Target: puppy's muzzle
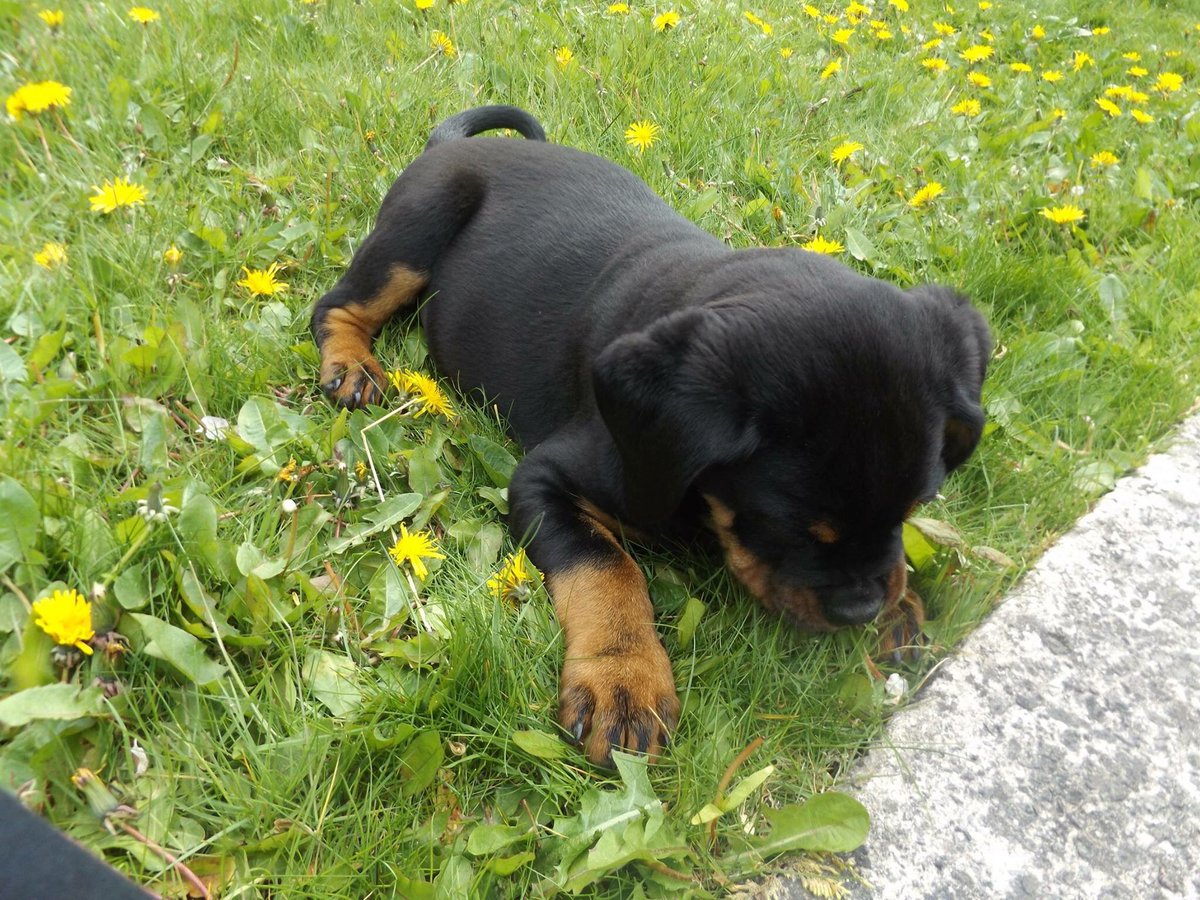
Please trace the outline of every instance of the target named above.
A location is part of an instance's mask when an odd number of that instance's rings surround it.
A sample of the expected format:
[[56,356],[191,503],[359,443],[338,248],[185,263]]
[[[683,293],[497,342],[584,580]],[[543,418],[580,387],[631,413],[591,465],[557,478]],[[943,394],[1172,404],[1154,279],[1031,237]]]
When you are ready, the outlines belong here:
[[875,619],[889,598],[891,575],[878,578],[858,579],[846,584],[816,590],[821,610],[829,624],[839,626],[851,626],[865,624]]

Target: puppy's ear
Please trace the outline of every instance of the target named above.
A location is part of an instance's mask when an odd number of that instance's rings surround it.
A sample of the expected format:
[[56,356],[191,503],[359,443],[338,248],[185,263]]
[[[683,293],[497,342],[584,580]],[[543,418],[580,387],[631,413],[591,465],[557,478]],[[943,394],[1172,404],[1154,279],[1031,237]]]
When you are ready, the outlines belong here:
[[993,344],[990,331],[983,317],[965,296],[949,288],[933,285],[927,285],[911,289],[908,294],[933,312],[938,334],[938,341],[950,371],[954,386],[948,399],[942,458],[948,473],[966,461],[978,443],[984,426],[984,413],[980,402],[981,390]]
[[713,332],[721,324],[710,310],[691,308],[672,313],[641,331],[624,335],[611,342],[593,361],[592,378],[597,405],[618,448],[623,466],[627,510],[634,524],[649,525],[663,522],[678,508],[690,484],[706,467],[743,457],[751,452],[758,441],[746,407],[738,402],[733,372],[721,358]]

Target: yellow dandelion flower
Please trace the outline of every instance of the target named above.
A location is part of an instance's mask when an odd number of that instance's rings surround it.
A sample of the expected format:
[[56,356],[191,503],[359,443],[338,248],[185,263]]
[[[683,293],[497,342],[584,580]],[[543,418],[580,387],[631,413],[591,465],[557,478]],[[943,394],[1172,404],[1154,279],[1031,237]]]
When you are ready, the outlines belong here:
[[1128,100],[1133,103],[1142,104],[1146,103],[1149,99],[1149,95],[1143,92],[1132,89],[1128,95]]
[[357,460],[354,469],[356,479],[360,482],[366,482],[369,474],[369,470],[367,464],[362,460]]
[[418,579],[423,581],[428,576],[428,569],[422,560],[429,559],[446,559],[438,549],[430,533],[426,531],[409,532],[404,524],[400,524],[400,536],[388,552],[398,567],[407,562]]
[[933,23],[933,28],[936,33],[945,36],[952,36],[957,33],[957,29],[955,27],[945,23],[939,22]]
[[855,0],[845,8],[845,14],[848,20],[853,24],[857,24],[871,12],[870,8]]
[[978,8],[982,11],[986,11],[992,8],[993,4],[988,0],[981,0],[978,4]]
[[1140,66],[1132,66],[1127,70],[1127,74],[1133,77],[1138,78],[1143,77],[1148,74],[1148,70]]
[[1090,65],[1094,65],[1094,60],[1091,55],[1085,52],[1076,50],[1073,57],[1072,68],[1076,73],[1086,66]]
[[632,122],[624,133],[627,145],[641,153],[653,146],[656,141],[661,130],[659,125],[646,120]]
[[1063,76],[1063,72],[1056,70],[1044,70],[1041,76],[1044,81],[1051,83],[1055,83],[1062,80]]
[[160,14],[155,10],[141,6],[136,6],[128,9],[128,16],[135,22],[144,26],[157,21],[161,18]]
[[1062,108],[1056,108],[1051,111],[1050,117],[1055,120],[1058,121],[1064,120],[1067,116],[1067,111]]
[[40,251],[34,252],[34,259],[36,264],[46,269],[52,269],[66,264],[68,259],[67,248],[65,244],[54,242],[46,242]]
[[681,20],[681,16],[676,10],[670,10],[654,17],[652,21],[652,27],[657,32],[664,32],[678,26]]
[[396,370],[388,374],[389,380],[395,388],[409,395],[418,404],[414,419],[427,414],[443,416],[448,419],[454,419],[456,414],[448,397],[434,379],[422,373],[411,370]]
[[1134,92],[1133,87],[1121,85],[1121,86],[1114,85],[1106,89],[1104,93],[1106,97],[1114,98],[1131,99]]
[[56,81],[46,81],[24,84],[6,99],[6,110],[11,120],[18,121],[25,113],[38,114],[50,109],[61,109],[70,104],[71,88]]
[[793,54],[793,48],[786,46],[780,48],[779,51],[780,57],[786,60],[791,58]]
[[926,41],[926,42],[922,44],[922,50],[928,51],[931,50],[936,49],[942,45],[945,39],[939,37],[935,37]]
[[830,155],[833,162],[839,164],[850,158],[855,153],[865,148],[864,145],[855,141],[848,141],[840,144],[832,150]]
[[1140,52],[1135,51],[1131,51],[1122,54],[1122,58],[1132,62],[1138,62],[1141,60],[1141,56]]
[[939,196],[944,193],[944,189],[943,185],[935,181],[931,181],[920,188],[909,200],[909,206],[915,208],[922,208],[926,206]]
[[1120,159],[1113,153],[1107,150],[1095,153],[1090,158],[1090,162],[1091,168],[1105,168],[1117,165]]
[[1149,124],[1155,121],[1155,117],[1139,109],[1135,108],[1130,111],[1131,117],[1141,124]]
[[956,115],[972,117],[979,115],[982,109],[980,101],[973,98],[969,98],[962,101],[952,107],[951,112]]
[[620,2],[618,3],[614,3],[609,5],[606,10],[609,15],[628,15],[631,9],[627,3]]
[[1031,66],[1029,64],[1022,62],[1012,62],[1009,67],[1011,71],[1018,73],[1029,73],[1033,71]]
[[172,267],[178,266],[183,257],[183,252],[173,243],[168,249],[163,252],[163,261],[168,265]]
[[850,28],[841,28],[832,33],[831,38],[834,42],[844,46],[848,45],[850,39],[854,34],[854,29]]
[[75,647],[87,655],[92,655],[94,649],[86,643],[96,636],[92,624],[91,603],[74,589],[68,590],[57,589],[49,596],[36,601],[31,605],[35,624],[53,639],[57,644]]
[[1035,25],[1031,31],[1031,37],[1035,40],[1042,40],[1046,34],[1044,27],[1040,25]]
[[1086,214],[1083,210],[1076,206],[1068,204],[1058,206],[1042,208],[1039,213],[1044,217],[1057,224],[1073,224],[1083,220]]
[[744,11],[743,15],[750,24],[754,25],[760,29],[764,35],[770,36],[773,32],[773,25],[765,21],[750,11]]
[[555,49],[554,54],[554,58],[556,63],[560,69],[564,70],[570,65],[574,58],[573,52],[568,46],[563,46]]
[[989,88],[992,84],[992,78],[982,73],[973,71],[968,74],[967,79],[973,86],[981,88]]
[[885,28],[880,28],[874,31],[874,37],[878,40],[883,41],[892,40],[894,36],[892,32]]
[[931,71],[941,72],[946,71],[949,67],[946,60],[938,57],[932,57],[921,60],[921,65]]
[[1122,111],[1118,105],[1107,98],[1102,97],[1095,99],[1095,103],[1111,117],[1118,117],[1122,115]]
[[909,11],[909,5],[907,0],[888,0],[888,5],[895,7],[900,12],[905,12]]
[[819,80],[826,80],[842,70],[842,65],[840,60],[833,60],[823,68],[819,76]]
[[297,459],[293,457],[289,459],[288,463],[281,467],[276,476],[277,481],[290,483],[298,481],[299,477],[297,473],[298,467]]
[[981,44],[971,46],[959,54],[960,58],[972,64],[986,60],[993,56],[995,51],[993,47]]
[[38,16],[47,26],[53,30],[57,29],[63,25],[65,17],[62,10],[56,10],[44,9],[38,12]]
[[92,186],[97,193],[89,198],[92,211],[107,214],[121,207],[130,207],[144,203],[147,193],[146,189],[142,185],[135,184],[119,177],[111,181],[105,181],[102,187]]
[[818,8],[810,4],[805,4],[803,7],[803,11],[811,18],[816,19],[821,17],[822,13]]
[[435,51],[441,52],[444,56],[452,58],[456,56],[457,50],[451,38],[444,32],[439,30],[435,30],[430,37],[430,48]]
[[818,234],[813,239],[802,245],[802,249],[812,252],[828,255],[835,255],[844,251],[843,245],[836,241],[827,240]]
[[238,286],[245,287],[253,296],[268,296],[288,290],[289,284],[275,280],[281,268],[280,263],[273,263],[265,270],[250,269],[247,267],[243,267],[244,278],[237,282]]
[[989,43],[995,43],[995,35],[989,30],[985,29],[980,31],[980,37]]
[[1108,26],[1100,26],[1092,29],[1092,36],[1103,36],[1111,32],[1111,28]]
[[516,553],[508,555],[500,569],[488,578],[487,585],[492,594],[499,600],[510,600],[518,602],[528,597],[528,586],[531,581],[530,566],[524,549],[519,549]]
[[1178,91],[1182,88],[1183,82],[1182,76],[1176,73],[1167,71],[1160,74],[1153,85],[1153,89],[1165,93],[1173,93]]
[[436,0],[414,0],[414,6],[419,10],[424,11],[432,8],[435,4]]
[[831,25],[836,24],[840,20],[840,16],[835,14],[825,14],[822,18],[825,23]]

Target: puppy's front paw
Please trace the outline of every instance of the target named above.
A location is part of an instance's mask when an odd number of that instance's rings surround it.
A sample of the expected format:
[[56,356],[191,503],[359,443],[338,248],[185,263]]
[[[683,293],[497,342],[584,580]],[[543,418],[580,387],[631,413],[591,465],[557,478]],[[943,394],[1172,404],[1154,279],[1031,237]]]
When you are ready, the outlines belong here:
[[568,647],[560,690],[559,723],[583,748],[588,759],[596,765],[612,768],[612,749],[643,753],[653,758],[669,743],[669,734],[678,721],[680,707],[668,658],[661,644],[649,641],[631,651],[588,657],[572,657]]
[[353,352],[325,352],[322,357],[320,378],[323,391],[338,405],[351,409],[380,403],[389,381],[382,367],[368,350]]
[[923,633],[925,618],[923,601],[911,588],[907,589],[881,613],[877,621],[881,638],[878,658],[899,665],[919,659],[923,652],[926,643]]

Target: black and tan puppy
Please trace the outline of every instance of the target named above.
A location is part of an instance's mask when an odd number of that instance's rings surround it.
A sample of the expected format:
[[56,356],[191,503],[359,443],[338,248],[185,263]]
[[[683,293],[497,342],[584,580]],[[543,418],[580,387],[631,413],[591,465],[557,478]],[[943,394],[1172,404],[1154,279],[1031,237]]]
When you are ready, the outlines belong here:
[[[322,386],[340,405],[357,406],[378,401],[384,376],[371,351],[373,337],[396,311],[417,306],[439,371],[506,411],[511,432],[528,450],[510,485],[511,525],[546,578],[566,640],[558,719],[596,763],[609,762],[612,747],[657,753],[680,712],[670,664],[657,635],[645,579],[616,536],[621,525],[678,535],[699,524],[715,530],[732,571],[763,604],[804,629],[823,630],[869,622],[906,592],[901,523],[974,450],[983,426],[980,391],[990,350],[989,329],[966,299],[943,287],[903,289],[858,274],[828,257],[795,249],[732,249],[677,215],[632,173],[601,158],[547,142],[535,119],[513,107],[487,107],[458,114],[435,129],[424,151],[400,176],[383,201],[376,225],[337,284],[317,303],[311,323],[320,349]],[[470,137],[493,128],[514,128],[529,140]]]

